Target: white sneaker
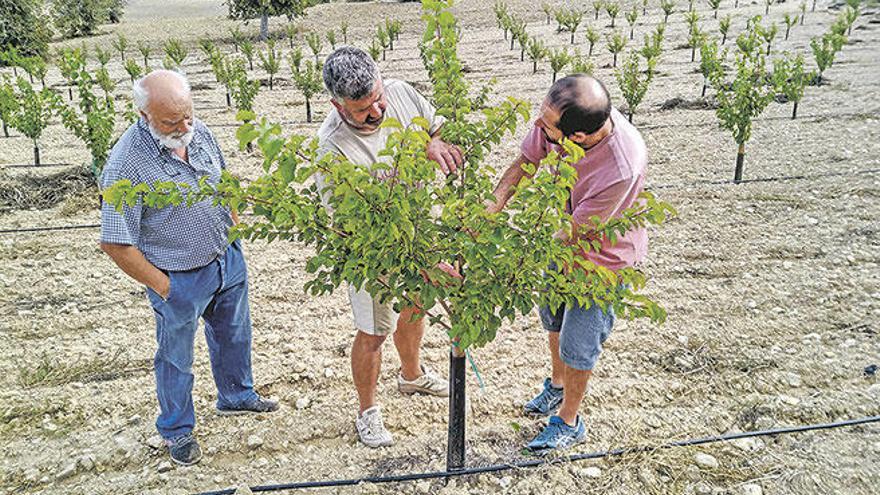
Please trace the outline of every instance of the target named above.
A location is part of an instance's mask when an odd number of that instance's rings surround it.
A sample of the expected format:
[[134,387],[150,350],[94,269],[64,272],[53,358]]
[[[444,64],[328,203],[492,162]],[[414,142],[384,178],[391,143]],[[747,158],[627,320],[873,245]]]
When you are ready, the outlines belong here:
[[404,379],[402,375],[398,375],[398,388],[401,393],[406,394],[410,394],[419,393],[442,397],[448,397],[449,393],[448,385],[448,381],[435,374],[423,365],[420,365],[422,375],[413,381],[408,381]]
[[385,446],[389,446],[393,444],[393,439],[390,433],[385,429],[380,410],[378,405],[369,408],[356,418],[356,426],[360,441],[369,447],[374,448]]

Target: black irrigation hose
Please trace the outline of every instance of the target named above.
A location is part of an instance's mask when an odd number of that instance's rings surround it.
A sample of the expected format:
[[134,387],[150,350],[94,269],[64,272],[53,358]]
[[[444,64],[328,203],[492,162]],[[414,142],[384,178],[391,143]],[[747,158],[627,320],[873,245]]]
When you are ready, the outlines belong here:
[[32,168],[51,167],[55,167],[72,166],[75,164],[69,163],[48,163],[46,164],[38,164],[40,165],[32,164],[10,164],[0,165],[0,168]]
[[[775,182],[791,180],[805,180],[829,177],[866,175],[880,173],[880,168],[860,170],[845,172],[831,172],[808,175],[796,175],[746,179],[741,180],[738,184],[752,183]],[[688,183],[664,184],[646,187],[647,190],[678,188],[707,185],[722,185],[735,184],[734,180],[718,180],[716,181],[702,180]]]
[[[657,450],[700,445],[745,438],[768,436],[838,428],[880,422],[880,415],[833,422],[720,435],[670,442],[654,446],[636,446],[551,458],[546,458],[462,469],[453,471],[438,471],[334,480],[314,481],[256,486],[249,488],[253,492],[265,492],[348,486],[353,486],[363,483],[389,483],[454,477],[497,472],[515,469],[530,468],[562,463],[639,453],[650,452]],[[231,488],[221,490],[200,492],[195,495],[233,495],[237,489]]]
[[101,224],[85,224],[81,225],[73,225],[49,227],[39,227],[15,229],[0,229],[0,234],[17,233],[39,232],[58,231],[68,230],[87,229],[99,228]]

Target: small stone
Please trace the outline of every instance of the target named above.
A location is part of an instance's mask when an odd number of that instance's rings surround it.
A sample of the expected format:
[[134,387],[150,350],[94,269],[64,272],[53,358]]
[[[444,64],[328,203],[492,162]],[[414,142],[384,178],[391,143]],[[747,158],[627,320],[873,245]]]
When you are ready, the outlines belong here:
[[55,255],[54,259],[59,261],[63,261],[65,258],[65,256],[63,252],[60,252]]
[[762,495],[763,493],[762,487],[758,484],[753,483],[742,485],[740,492],[744,495]]
[[83,456],[78,460],[78,466],[85,471],[92,471],[95,467],[95,459],[91,454],[87,454]]
[[802,382],[801,378],[798,374],[794,373],[786,373],[784,379],[787,384],[791,387],[796,388],[801,386]]
[[67,479],[73,476],[76,472],[77,468],[77,464],[74,462],[66,464],[57,474],[55,479],[59,481]]
[[740,450],[748,452],[754,451],[760,449],[763,445],[758,439],[754,438],[739,438],[731,442],[734,447]]
[[249,449],[253,450],[258,448],[262,446],[264,442],[262,438],[255,434],[253,434],[247,437],[247,445]]
[[704,453],[698,453],[693,457],[697,465],[703,468],[711,469],[715,469],[719,467],[719,464],[716,458],[711,455]]
[[780,394],[779,399],[782,403],[793,406],[799,405],[801,401],[798,398],[786,395],[781,395]]
[[310,400],[306,397],[302,397],[298,399],[297,399],[295,403],[295,405],[296,409],[301,410],[302,410],[308,407],[310,403]]
[[694,493],[698,495],[710,495],[713,491],[712,486],[705,482],[700,481],[694,487]]
[[135,426],[140,424],[142,419],[140,415],[136,414],[132,416],[127,420],[127,424],[130,426]]
[[594,479],[600,478],[602,475],[602,470],[598,467],[594,466],[590,466],[579,471],[578,473],[583,477]]
[[170,471],[173,469],[173,465],[168,461],[163,461],[158,464],[157,471],[160,473],[165,473]]
[[689,341],[689,337],[685,335],[680,335],[677,337],[677,341],[682,345],[685,346],[687,345]]
[[234,493],[234,495],[253,495],[253,493],[249,486],[245,485],[244,485],[237,487]]
[[875,383],[868,387],[867,391],[869,395],[874,396],[878,398],[880,398],[880,383]]
[[331,368],[325,368],[323,373],[326,378],[330,378],[333,376],[333,372]]
[[146,444],[151,448],[157,450],[164,449],[165,445],[164,439],[158,434],[150,437],[146,440]]
[[659,418],[652,414],[651,414],[643,418],[643,422],[647,425],[653,428],[658,428],[662,426],[662,422]]
[[498,483],[501,488],[504,489],[508,488],[512,483],[512,478],[509,476],[504,476],[498,480]]

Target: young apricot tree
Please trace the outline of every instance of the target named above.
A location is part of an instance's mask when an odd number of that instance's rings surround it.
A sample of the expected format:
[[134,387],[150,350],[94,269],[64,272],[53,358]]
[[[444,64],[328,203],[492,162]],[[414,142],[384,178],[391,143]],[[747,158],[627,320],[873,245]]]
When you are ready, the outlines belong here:
[[[315,32],[310,32],[305,35],[305,39],[307,44],[312,52],[315,58],[315,63],[318,64],[319,62],[319,57],[322,47],[321,37]],[[384,58],[384,51],[383,53],[383,60]],[[384,50],[385,45],[383,45]]]
[[58,98],[56,94],[48,88],[44,88],[40,91],[36,91],[26,79],[19,77],[17,81],[17,97],[19,104],[11,119],[10,125],[32,140],[35,166],[41,164],[40,157],[39,140],[43,132],[47,128],[54,113],[54,109]]
[[611,19],[611,24],[610,26],[613,30],[615,27],[615,22],[616,18],[619,14],[620,10],[620,5],[617,1],[613,0],[609,0],[604,2],[604,6],[607,13]]
[[248,40],[248,36],[242,32],[239,26],[235,24],[229,31],[232,43],[235,50],[235,53],[239,53],[240,48],[243,43]]
[[295,85],[303,95],[305,100],[306,114],[306,122],[312,123],[311,99],[323,89],[322,66],[320,63],[314,64],[310,61],[306,61],[302,67],[292,66],[293,74],[293,80]]
[[108,50],[104,50],[99,46],[94,46],[95,58],[98,63],[99,63],[100,67],[105,68],[108,63],[112,57],[112,53]]
[[537,63],[544,58],[547,54],[546,48],[541,40],[536,38],[533,38],[528,41],[527,52],[530,59],[533,63],[533,75],[537,72]]
[[348,39],[347,37],[349,25],[347,21],[343,20],[340,25],[340,32],[342,36],[343,40],[343,43],[348,43]]
[[777,34],[778,28],[775,22],[770,25],[770,26],[765,28],[763,27],[761,28],[760,33],[766,44],[766,55],[770,56],[771,50],[771,45]]
[[751,137],[753,120],[774,100],[776,88],[767,84],[768,76],[766,68],[765,57],[760,48],[760,27],[754,22],[748,30],[738,36],[734,76],[732,81],[727,81],[722,71],[713,72],[711,81],[718,103],[716,114],[722,127],[732,132],[734,140],[738,147],[734,177],[734,182],[739,183],[742,179],[745,145]]
[[618,54],[623,51],[627,43],[627,38],[622,34],[616,31],[607,37],[607,47],[609,51],[613,56],[613,62],[612,67],[616,68],[617,58]]
[[702,43],[700,47],[701,58],[700,65],[700,71],[703,76],[703,81],[701,97],[705,97],[707,88],[713,78],[719,77],[723,75],[723,62],[726,58],[726,50],[719,52],[719,46],[715,39],[710,38],[706,38]]
[[582,55],[578,49],[575,49],[573,54],[571,56],[570,69],[569,74],[585,74],[592,75],[595,69],[595,65],[589,57]]
[[13,85],[8,74],[2,74],[0,77],[0,124],[2,124],[3,135],[7,138],[10,137],[8,128],[19,107],[19,102]]
[[637,21],[639,12],[636,6],[634,5],[631,10],[625,13],[625,18],[627,21],[630,28],[630,34],[629,39],[633,41],[634,35],[634,27]]
[[833,32],[829,32],[820,37],[816,37],[812,38],[810,44],[818,70],[816,81],[821,84],[823,80],[823,73],[832,65],[837,52],[841,49],[846,40],[844,36]]
[[713,18],[717,20],[718,10],[721,4],[721,0],[707,0],[707,2],[709,6],[713,11]]
[[337,41],[335,32],[332,28],[325,35],[325,36],[328,42],[331,46],[331,50],[335,50],[335,46]]
[[149,71],[149,58],[151,54],[151,49],[150,45],[142,41],[137,41],[137,48],[143,59],[144,63],[144,67],[145,71]]
[[163,48],[166,55],[164,64],[167,69],[176,69],[182,67],[184,61],[188,54],[188,51],[180,40],[176,39],[170,39],[165,42]]
[[605,2],[605,0],[593,0],[592,5],[592,6],[594,10],[594,20],[598,20],[599,19],[599,15],[604,6]]
[[256,47],[252,40],[247,39],[241,42],[240,48],[241,52],[244,56],[247,61],[248,65],[248,70],[253,71],[254,65],[253,66],[254,58],[256,51]]
[[112,45],[119,54],[123,63],[126,61],[126,51],[128,47],[128,39],[121,33],[112,41]]
[[[426,157],[427,121],[418,118],[408,127],[390,118],[382,125],[392,130],[383,153],[389,161],[368,167],[353,164],[341,155],[318,153],[318,142],[299,135],[283,136],[281,126],[264,121],[244,125],[237,133],[241,142],[256,142],[262,152],[264,175],[244,184],[225,170],[219,184],[205,184],[197,191],[185,191],[175,184],[133,184],[123,180],[104,191],[105,200],[119,209],[140,199],[152,208],[207,198],[253,217],[232,229],[231,238],[300,241],[311,248],[305,290],[311,295],[328,294],[345,282],[368,291],[376,300],[391,301],[398,310],[405,306],[416,307],[429,322],[445,331],[458,354],[491,343],[503,322],[531,312],[535,306],[571,304],[612,308],[619,317],[664,321],[665,311],[642,293],[648,277],[635,267],[612,271],[585,260],[581,253],[602,249],[603,243],[613,243],[629,230],[663,222],[675,210],[645,192],[638,204],[611,219],[594,218],[587,226],[591,236],[575,236],[567,244],[554,239],[554,232],[572,232],[572,217],[565,207],[578,174],[572,165],[584,155],[580,147],[564,140],[564,153],[552,152],[543,162],[540,170],[532,163],[522,167],[531,175],[518,185],[506,212],[488,213],[483,203],[492,197],[496,170],[484,160],[494,144],[528,118],[528,103],[511,98],[497,105],[485,106],[485,90],[472,97],[456,53],[456,19],[447,11],[450,1],[424,0],[426,28],[422,42],[424,61],[434,88],[433,100],[439,113],[448,119],[441,131],[443,139],[462,148],[467,162],[458,175],[436,182],[437,165]],[[454,278],[438,267],[443,262],[454,262],[461,276]],[[545,273],[550,262],[566,269],[549,277]],[[378,179],[376,170],[389,170],[390,179]],[[333,209],[332,217],[322,205],[326,202]]]
[[792,119],[796,119],[798,105],[803,97],[806,87],[816,76],[811,72],[805,70],[803,55],[799,54],[793,58],[787,54],[782,58],[774,60],[773,84],[786,99],[793,103],[792,114]]
[[784,22],[786,26],[784,40],[787,41],[789,37],[791,29],[797,22],[799,16],[795,15],[785,14],[784,17]]
[[555,50],[548,51],[548,59],[551,67],[552,77],[552,82],[555,82],[557,74],[563,70],[563,68],[571,62],[571,56],[565,47]]
[[274,89],[274,77],[279,72],[281,65],[281,57],[276,45],[276,41],[270,38],[267,42],[266,52],[260,52],[259,55],[262,69],[269,75],[269,86],[270,90]]
[[588,52],[588,57],[592,56],[594,46],[600,39],[600,33],[593,28],[592,26],[588,26],[585,31],[585,35],[589,45]]
[[143,74],[143,68],[138,64],[136,60],[132,59],[126,59],[124,66],[124,68],[129,76],[132,83]]
[[664,15],[663,24],[667,23],[670,15],[675,12],[675,0],[661,0],[660,3],[661,10],[663,11]]
[[727,15],[719,20],[719,31],[722,36],[721,46],[722,46],[726,43],[726,39],[731,25],[731,15]]
[[58,67],[68,87],[69,100],[73,99],[73,94],[72,89],[76,84],[77,79],[81,72],[81,70],[85,68],[86,64],[85,56],[82,50],[78,48],[67,48],[60,51],[58,59]]
[[[116,111],[114,101],[107,88],[109,76],[102,67],[93,76],[83,69],[77,80],[77,87],[78,99],[77,105],[55,101],[55,109],[60,116],[63,124],[68,130],[85,143],[91,154],[92,160],[90,168],[95,178],[100,176],[109,153],[114,130]],[[95,89],[96,84],[105,92],[103,98],[97,95]]]
[[644,75],[640,69],[639,58],[637,52],[631,52],[622,65],[616,72],[616,77],[620,91],[627,103],[628,109],[628,118],[631,123],[638,106],[643,100],[654,73],[653,68],[649,63]]
[[575,44],[575,35],[578,28],[581,24],[583,20],[584,12],[577,9],[569,9],[562,11],[561,21],[562,29],[570,33],[570,43]]

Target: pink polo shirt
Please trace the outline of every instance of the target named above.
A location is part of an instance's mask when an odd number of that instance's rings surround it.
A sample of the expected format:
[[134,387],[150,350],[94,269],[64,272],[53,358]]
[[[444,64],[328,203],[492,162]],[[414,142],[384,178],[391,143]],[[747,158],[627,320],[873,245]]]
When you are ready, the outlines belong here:
[[[596,145],[585,152],[585,156],[574,166],[579,174],[571,193],[570,204],[572,216],[577,224],[592,225],[591,216],[598,216],[605,221],[635,204],[644,186],[647,162],[647,150],[640,133],[616,109],[612,109],[611,116],[614,127],[613,131]],[[584,254],[587,260],[613,270],[633,266],[644,259],[647,251],[647,229],[641,228],[630,231],[613,245],[609,240],[603,238],[601,251],[590,251]],[[521,152],[531,163],[538,164],[551,150],[562,151],[561,147],[548,141],[539,127],[533,127],[521,144]]]

